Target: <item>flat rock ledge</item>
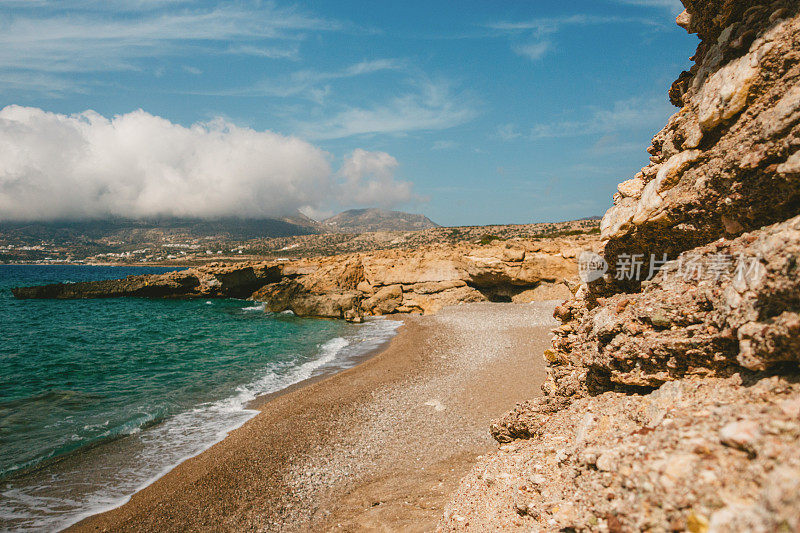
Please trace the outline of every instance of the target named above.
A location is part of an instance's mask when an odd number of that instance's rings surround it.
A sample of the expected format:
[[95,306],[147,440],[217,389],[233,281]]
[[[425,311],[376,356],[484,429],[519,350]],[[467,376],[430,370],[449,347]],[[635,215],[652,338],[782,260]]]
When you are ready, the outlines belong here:
[[413,250],[391,250],[298,260],[225,264],[216,263],[166,274],[131,276],[124,279],[15,288],[12,293],[18,298],[49,298],[66,299],[123,297],[176,298],[244,298],[264,302],[268,312],[292,311],[299,316],[340,318],[358,322],[365,316],[398,313],[432,314],[443,307],[460,303],[485,301],[526,303],[531,301],[566,300],[577,286],[577,258],[582,251],[596,249],[598,240],[588,235],[542,241],[517,239],[494,245],[431,246]]

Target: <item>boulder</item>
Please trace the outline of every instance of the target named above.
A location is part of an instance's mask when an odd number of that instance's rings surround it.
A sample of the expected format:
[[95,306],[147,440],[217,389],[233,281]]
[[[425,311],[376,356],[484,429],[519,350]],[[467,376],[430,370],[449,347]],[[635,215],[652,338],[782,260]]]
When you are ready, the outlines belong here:
[[572,293],[564,283],[552,283],[544,282],[533,289],[525,290],[511,297],[513,303],[528,303],[536,301],[542,301],[557,300],[564,301],[572,297]]
[[373,296],[363,301],[361,307],[367,312],[374,315],[385,315],[393,312],[402,304],[403,298],[403,291],[401,285],[392,285],[383,287],[376,292]]

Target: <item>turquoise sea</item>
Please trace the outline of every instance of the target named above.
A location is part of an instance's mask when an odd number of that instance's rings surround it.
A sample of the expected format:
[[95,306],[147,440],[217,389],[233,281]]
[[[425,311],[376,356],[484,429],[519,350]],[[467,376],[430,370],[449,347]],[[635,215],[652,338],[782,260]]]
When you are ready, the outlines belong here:
[[393,335],[397,322],[379,319],[360,325],[328,320],[302,319],[289,314],[270,314],[254,302],[239,300],[159,300],[135,299],[71,300],[15,300],[8,289],[16,286],[115,278],[167,269],[85,266],[0,266],[0,530],[56,530],[95,512],[121,504],[132,494],[183,460],[204,450],[256,414],[246,406],[257,395],[274,392],[315,375],[352,366],[358,357],[380,346]]

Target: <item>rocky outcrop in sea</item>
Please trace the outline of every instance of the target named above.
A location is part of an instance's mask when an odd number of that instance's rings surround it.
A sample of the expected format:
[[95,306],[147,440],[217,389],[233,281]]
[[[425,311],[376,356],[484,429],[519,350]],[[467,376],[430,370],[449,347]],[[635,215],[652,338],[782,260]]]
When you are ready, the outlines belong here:
[[502,445],[499,451],[483,459],[463,482],[444,514],[441,530],[654,531],[800,531],[800,371],[800,36],[800,6],[796,1],[684,0],[686,8],[677,23],[701,39],[692,67],[675,81],[668,96],[679,109],[649,146],[650,163],[633,178],[620,184],[612,207],[602,220],[601,256],[608,270],[604,274],[596,257],[575,297],[555,310],[559,321],[552,348],[544,354],[549,364],[543,397],[527,401],[491,425],[491,432]]
[[538,240],[513,239],[486,244],[432,245],[410,250],[388,250],[286,261],[257,262],[225,264],[216,263],[164,274],[132,276],[125,279],[16,288],[12,291],[17,298],[57,298],[61,299],[123,297],[180,298],[247,298],[265,303],[266,310],[274,312],[291,311],[300,316],[335,318],[359,321],[365,316],[398,313],[432,314],[445,306],[464,302],[497,301],[528,302],[538,300],[564,300],[571,297],[576,285],[578,257],[583,250],[597,248],[597,237],[582,235]]

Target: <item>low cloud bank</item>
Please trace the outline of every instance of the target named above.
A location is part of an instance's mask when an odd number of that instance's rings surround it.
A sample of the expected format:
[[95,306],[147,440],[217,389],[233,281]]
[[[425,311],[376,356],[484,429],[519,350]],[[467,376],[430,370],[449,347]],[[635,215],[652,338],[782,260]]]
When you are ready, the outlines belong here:
[[286,216],[308,206],[313,209],[378,201],[385,207],[412,199],[411,184],[394,179],[397,161],[387,153],[357,150],[347,157],[339,172],[332,171],[330,154],[301,139],[239,127],[220,118],[187,128],[141,110],[109,118],[91,111],[73,115],[54,114],[37,108],[9,106],[0,110],[0,220],[31,221],[100,218],[114,216],[137,218],[164,216],[213,218],[231,216],[253,218]]

